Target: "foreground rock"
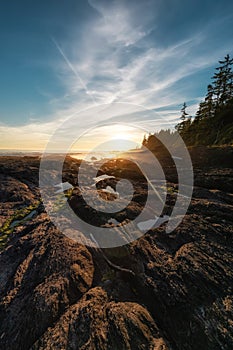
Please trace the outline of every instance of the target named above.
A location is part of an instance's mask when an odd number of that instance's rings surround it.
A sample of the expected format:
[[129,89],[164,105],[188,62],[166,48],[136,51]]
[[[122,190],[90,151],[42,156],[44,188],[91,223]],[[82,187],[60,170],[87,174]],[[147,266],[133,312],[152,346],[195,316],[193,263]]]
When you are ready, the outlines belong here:
[[[105,250],[89,248],[74,242],[58,232],[40,206],[32,219],[18,223],[9,234],[5,247],[0,254],[0,349],[14,350],[41,349],[128,349],[168,349],[193,350],[206,349],[233,349],[233,221],[232,217],[233,199],[231,188],[223,186],[222,176],[230,183],[233,173],[231,168],[218,169],[208,168],[203,174],[200,170],[196,171],[196,185],[190,207],[181,225],[170,236],[165,233],[165,224],[156,230],[152,230],[132,244],[119,248]],[[33,204],[38,198],[37,180],[22,169],[36,166],[35,159],[16,159],[12,162],[2,160],[4,172],[1,188],[2,208],[6,208],[2,216],[2,222],[7,214],[9,218],[16,208]],[[137,192],[130,207],[131,211],[138,210],[138,205],[145,200],[146,185],[141,181],[137,182],[138,175],[134,179]],[[164,213],[169,214],[176,198],[177,186],[170,177],[169,192]],[[67,163],[63,178],[75,185],[76,174],[72,170],[77,168],[72,160],[70,169]],[[11,194],[18,181],[22,183],[18,198]],[[77,189],[73,196],[79,195]]]
[[33,349],[63,349],[67,348],[72,349],[116,349],[120,348],[125,349],[168,349],[164,341],[160,336],[157,326],[147,310],[136,303],[128,302],[118,302],[110,301],[106,291],[100,287],[96,287],[89,290],[77,303],[70,307],[68,311],[64,313],[57,323],[52,327],[34,344]]

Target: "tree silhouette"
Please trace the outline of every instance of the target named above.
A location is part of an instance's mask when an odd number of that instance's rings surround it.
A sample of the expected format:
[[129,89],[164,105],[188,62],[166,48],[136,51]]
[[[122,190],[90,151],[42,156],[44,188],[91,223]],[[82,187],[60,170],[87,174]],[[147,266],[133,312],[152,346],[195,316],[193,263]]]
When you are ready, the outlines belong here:
[[186,111],[187,106],[185,101],[181,109],[181,112],[182,114],[180,119],[183,121],[185,121],[187,116],[188,116],[188,112],[187,114]]
[[216,72],[212,78],[213,80],[213,86],[214,86],[213,90],[216,97],[215,98],[215,105],[216,109],[215,110],[226,104],[233,96],[233,74],[231,68],[231,67],[233,63],[233,59],[230,58],[229,54],[227,54],[224,59],[219,61],[220,66],[216,68]]
[[186,112],[186,104],[185,102],[181,110],[182,114],[180,123],[176,126],[176,130],[180,133],[187,145],[195,145],[200,144],[204,145],[225,144],[233,144],[233,129],[232,125],[233,107],[233,71],[232,73],[233,58],[230,58],[230,55],[226,55],[223,60],[219,60],[219,66],[214,70],[216,71],[211,79],[213,80],[212,84],[209,84],[207,88],[207,93],[203,101],[200,102],[198,110],[196,113],[194,120],[187,118],[188,114]]
[[186,112],[186,108],[187,108],[186,102],[184,102],[182,107],[181,110],[181,118],[180,116],[181,121],[180,123],[176,125],[176,130],[180,133],[184,132],[184,131],[189,123],[190,117],[188,120],[187,118],[189,114]]

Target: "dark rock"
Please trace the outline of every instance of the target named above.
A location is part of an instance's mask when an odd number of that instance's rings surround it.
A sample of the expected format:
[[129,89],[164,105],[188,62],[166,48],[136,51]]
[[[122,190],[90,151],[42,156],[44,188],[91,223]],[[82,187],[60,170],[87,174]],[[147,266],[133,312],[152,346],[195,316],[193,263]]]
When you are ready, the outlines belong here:
[[[8,350],[47,349],[107,349],[111,350],[124,349],[161,349],[198,350],[202,349],[219,350],[231,350],[233,346],[233,231],[232,209],[233,209],[232,167],[218,169],[208,166],[203,172],[198,166],[198,159],[195,159],[195,184],[193,198],[188,211],[179,227],[168,236],[165,231],[166,223],[156,229],[152,230],[136,241],[123,247],[108,249],[89,248],[74,242],[66,237],[53,226],[43,208],[39,206],[35,216],[28,221],[18,224],[9,235],[6,247],[0,253],[0,349]],[[32,205],[39,199],[38,180],[39,158],[1,157],[1,207],[0,218],[2,223],[12,216],[17,208]],[[127,209],[111,217],[123,222],[127,218],[137,216],[142,209],[147,195],[147,186],[143,177],[131,163],[111,160],[101,172],[116,176],[117,180],[108,180],[100,186],[100,190],[106,185],[115,186],[121,172],[126,168],[125,176],[132,181],[135,191],[133,198]],[[99,226],[104,225],[109,216],[93,217],[93,213],[80,198],[80,192],[77,186],[77,173],[80,162],[68,158],[64,164],[63,178],[75,185],[70,202],[88,221],[91,217]],[[175,176],[170,163],[166,175],[171,181],[166,185],[169,189],[164,213],[170,213],[175,202],[178,188]],[[209,164],[215,164],[209,160]]]

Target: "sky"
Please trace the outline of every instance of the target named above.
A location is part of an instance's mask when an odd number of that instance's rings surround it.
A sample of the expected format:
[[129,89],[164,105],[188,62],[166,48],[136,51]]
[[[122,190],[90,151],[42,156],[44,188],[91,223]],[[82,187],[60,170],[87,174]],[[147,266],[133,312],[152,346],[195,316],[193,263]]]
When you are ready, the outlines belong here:
[[162,128],[173,128],[178,121],[184,100],[188,106],[187,111],[190,115],[194,115],[210,81],[219,60],[227,54],[233,55],[233,2],[229,0],[216,1],[210,0],[150,0],[140,1],[82,0],[14,1],[10,0],[0,3],[0,149],[33,150],[43,150],[54,133],[61,136],[54,148],[61,148],[66,139],[70,138],[74,144],[77,137],[77,149],[83,150],[98,144],[110,138],[130,138],[134,143],[139,143],[144,133]]

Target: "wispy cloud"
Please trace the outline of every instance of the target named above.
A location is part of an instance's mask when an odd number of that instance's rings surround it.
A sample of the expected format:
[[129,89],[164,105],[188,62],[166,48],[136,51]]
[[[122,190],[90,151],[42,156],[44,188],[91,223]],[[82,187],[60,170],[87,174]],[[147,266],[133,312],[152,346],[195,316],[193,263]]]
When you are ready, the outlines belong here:
[[[93,19],[83,25],[76,36],[75,28],[72,42],[60,42],[53,38],[54,50],[57,50],[58,59],[54,64],[55,71],[64,85],[66,92],[64,96],[58,100],[51,99],[54,110],[49,122],[39,123],[34,123],[16,128],[0,126],[0,134],[7,132],[14,134],[14,139],[18,139],[20,145],[24,138],[29,145],[31,139],[37,138],[41,146],[55,130],[59,119],[60,123],[70,116],[77,114],[77,127],[84,131],[99,121],[108,121],[123,119],[127,122],[130,115],[131,120],[148,126],[152,130],[159,125],[164,126],[174,126],[178,119],[180,105],[185,101],[190,102],[189,111],[194,114],[200,98],[191,96],[192,76],[198,72],[213,65],[222,54],[224,47],[220,46],[211,54],[204,49],[211,29],[211,24],[201,30],[194,32],[191,37],[185,38],[184,36],[177,42],[165,47],[155,40],[151,40],[151,33],[157,30],[156,18],[160,14],[153,14],[153,22],[151,13],[141,2],[133,6],[129,3],[115,2],[109,3],[105,6],[100,2],[89,0],[89,4],[97,14]],[[114,106],[113,111],[109,108],[103,113],[104,107],[99,108],[98,113],[87,113],[87,118],[79,119],[78,112],[83,109],[99,104],[113,103],[124,102],[130,105],[119,105],[117,110]],[[136,105],[141,105],[152,112],[134,114],[137,110]],[[7,139],[2,138],[3,144],[7,144]]]
[[[216,62],[216,55],[210,55],[206,52],[198,57],[197,53],[199,48],[205,44],[203,32],[194,33],[191,38],[187,38],[164,49],[158,47],[155,41],[151,46],[151,40],[147,45],[147,32],[141,29],[148,26],[146,15],[141,22],[141,27],[132,27],[129,14],[126,8],[105,8],[95,3],[89,2],[97,10],[100,16],[92,22],[87,24],[77,48],[71,48],[69,53],[72,58],[72,65],[79,73],[90,94],[94,96],[98,103],[107,103],[121,101],[140,104],[150,108],[156,108],[176,102],[180,105],[186,99],[192,98],[188,94],[188,87],[185,97],[172,87],[180,80],[188,77],[205,68],[210,66]],[[63,76],[70,96],[79,97],[79,102],[75,105],[79,107],[82,88],[76,76],[66,67]],[[82,99],[86,102],[86,97]]]

